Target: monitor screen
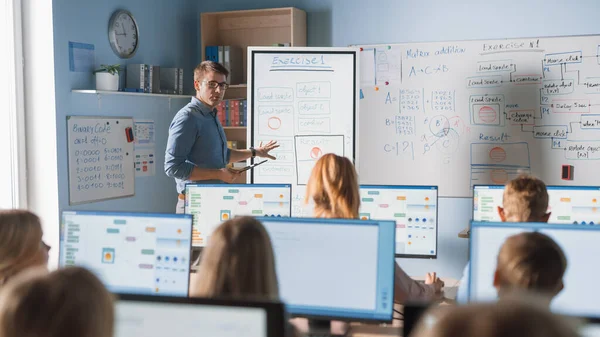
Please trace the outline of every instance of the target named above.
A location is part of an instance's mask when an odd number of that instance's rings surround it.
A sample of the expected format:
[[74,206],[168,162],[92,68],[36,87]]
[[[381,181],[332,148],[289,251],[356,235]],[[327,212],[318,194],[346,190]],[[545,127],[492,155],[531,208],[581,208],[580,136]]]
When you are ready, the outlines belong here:
[[277,337],[285,335],[285,322],[284,306],[279,303],[241,301],[228,300],[158,297],[123,295],[115,303],[115,337],[163,337],[167,336],[186,337],[208,336],[215,337]]
[[59,253],[59,266],[77,265],[88,268],[97,275],[111,292],[168,296],[188,296],[192,219],[190,215],[99,212],[63,211],[62,216]]
[[593,257],[600,255],[600,226],[579,226],[539,223],[507,223],[485,222],[473,222],[471,230],[471,252],[470,283],[469,296],[471,301],[482,301],[493,300],[497,298],[497,293],[493,286],[493,277],[497,262],[497,257],[501,246],[507,237],[526,231],[538,231],[549,236],[556,241],[565,253],[567,260],[567,269],[563,279],[564,289],[552,300],[551,309],[557,313],[575,316],[600,317],[600,307],[597,302],[600,297],[600,288],[589,285],[589,280],[600,277],[600,272],[593,268]]
[[395,252],[398,257],[437,258],[437,252],[438,190],[437,186],[392,186],[360,185],[361,206],[359,211],[361,219],[394,220],[396,224],[396,239]]
[[261,217],[266,216],[287,217],[291,216],[291,184],[187,184],[186,188],[185,213],[193,215],[193,223],[192,246],[197,247],[205,247],[212,233],[219,224],[236,216],[248,215]]
[[[560,224],[576,224],[591,225],[600,224],[600,187],[582,186],[547,186],[549,198],[549,206],[548,211],[551,212],[549,223]],[[497,210],[498,206],[502,206],[504,187],[503,185],[475,185],[473,195],[474,206],[473,221],[501,221]]]
[[391,321],[393,308],[394,256],[395,225],[394,221],[353,220],[302,218],[269,218],[260,218],[269,234],[273,245],[281,299],[287,304],[288,313],[297,316],[325,319],[350,319],[370,321]]

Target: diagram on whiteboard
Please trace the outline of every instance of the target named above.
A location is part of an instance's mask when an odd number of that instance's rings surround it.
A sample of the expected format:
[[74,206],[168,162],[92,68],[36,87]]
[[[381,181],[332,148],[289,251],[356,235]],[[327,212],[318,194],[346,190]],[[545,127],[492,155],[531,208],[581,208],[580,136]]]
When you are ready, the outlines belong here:
[[276,158],[252,170],[252,183],[284,183],[292,185],[292,216],[312,216],[312,206],[305,204],[305,188],[315,163],[325,154],[333,153],[355,159],[355,130],[357,102],[356,50],[349,48],[297,49],[290,50],[278,48],[251,48],[249,52],[249,59],[253,60],[252,69],[254,75],[250,82],[249,93],[249,144],[256,146],[262,142],[276,140],[280,147],[271,152]]
[[[522,173],[530,173],[540,177],[549,185],[600,185],[600,177],[595,173],[600,151],[600,36],[542,38],[368,46],[361,47],[361,118],[360,123],[361,183],[385,183],[439,185],[441,196],[469,197],[474,184],[503,184]],[[574,167],[573,180],[563,180],[560,173],[563,164]]]

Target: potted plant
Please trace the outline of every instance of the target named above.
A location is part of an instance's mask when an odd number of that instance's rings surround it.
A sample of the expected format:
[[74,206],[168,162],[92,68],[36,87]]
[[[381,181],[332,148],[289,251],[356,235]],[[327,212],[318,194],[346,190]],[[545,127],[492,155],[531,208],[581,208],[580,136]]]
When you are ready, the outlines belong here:
[[100,67],[93,72],[96,76],[96,90],[111,91],[118,91],[119,83],[119,74],[121,70],[120,65],[121,64],[107,65],[102,64]]

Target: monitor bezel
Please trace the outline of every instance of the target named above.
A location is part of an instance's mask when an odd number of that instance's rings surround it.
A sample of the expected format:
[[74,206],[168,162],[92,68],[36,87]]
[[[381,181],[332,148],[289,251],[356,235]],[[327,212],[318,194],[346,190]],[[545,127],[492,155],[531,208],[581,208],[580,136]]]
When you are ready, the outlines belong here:
[[[589,190],[593,191],[596,190],[600,192],[600,186],[586,186],[564,185],[545,185],[548,192],[548,194],[550,190],[570,190],[568,189],[577,190]],[[471,217],[471,221],[480,221],[478,220],[474,220],[475,216],[474,199],[476,187],[487,187],[493,189],[505,189],[506,185],[492,184],[474,184],[472,190],[472,195],[473,203],[471,204],[472,208]]]
[[161,303],[185,305],[205,305],[248,308],[257,308],[264,309],[266,313],[267,322],[265,322],[267,330],[267,337],[278,337],[285,336],[288,329],[288,317],[283,303],[275,301],[247,300],[248,299],[241,300],[226,298],[210,298],[188,297],[155,296],[147,295],[122,294],[115,294],[118,301],[152,303]]
[[[58,267],[66,267],[60,263],[63,251],[63,246],[62,244],[64,235],[65,217],[64,219],[65,213],[88,215],[97,215],[112,216],[116,215],[123,216],[138,216],[147,217],[179,218],[184,219],[189,218],[190,222],[189,244],[188,263],[186,264],[188,269],[188,284],[185,297],[189,297],[189,290],[191,283],[191,278],[192,270],[191,272],[192,245],[193,219],[191,215],[187,214],[161,213],[133,212],[100,211],[65,210],[62,210],[59,228],[59,246]],[[155,295],[135,295],[138,296],[163,297],[173,297],[171,296],[165,296],[157,294]]]
[[399,254],[395,253],[395,258],[426,259],[433,260],[438,258],[439,240],[439,186],[435,185],[383,185],[361,184],[359,187],[359,192],[361,188],[371,188],[375,189],[379,188],[400,189],[430,190],[435,189],[436,193],[436,213],[435,246],[435,255],[419,254]]
[[[495,222],[475,221],[471,221],[470,226],[472,233],[475,228],[521,228],[526,231],[537,232],[544,229],[557,230],[596,231],[600,231],[600,226],[581,225],[563,224],[556,224],[541,222]],[[468,277],[469,281],[469,286],[467,290],[468,297],[468,302],[473,302],[472,294],[473,282],[472,283],[473,268],[470,260],[469,262],[469,273]],[[470,239],[469,242],[469,256],[473,256],[474,242],[476,240]],[[598,317],[588,316],[586,318],[600,323],[600,314]],[[576,317],[572,315],[564,315],[567,316]]]
[[[290,192],[289,209],[289,213],[291,217],[292,211],[292,198],[293,190],[292,184],[285,183],[283,184],[270,183],[260,184],[218,184],[212,183],[208,184],[196,183],[187,183],[184,189],[185,193],[184,208],[184,213],[194,217],[194,214],[188,214],[188,209],[187,196],[189,187],[212,187],[210,188],[219,187],[244,188],[284,188],[289,187]],[[192,241],[192,249],[199,250],[206,248],[206,244],[202,245],[194,245]],[[193,218],[192,220],[192,231],[193,229]]]
[[[325,221],[330,224],[341,225],[354,225],[358,226],[370,223],[369,225],[374,226],[381,227],[382,223],[393,224],[393,229],[392,234],[394,238],[394,244],[396,234],[395,228],[396,222],[392,220],[371,220],[327,218],[301,217],[280,218],[268,217],[259,217],[258,220],[262,222],[264,220],[275,222],[289,222],[291,221],[299,223],[321,223]],[[318,320],[338,320],[350,322],[379,323],[389,323],[393,321],[394,307],[394,295],[395,271],[392,274],[392,286],[390,290],[391,304],[389,318],[384,319],[380,318],[349,317],[342,315],[323,315],[297,314],[289,312],[290,317],[297,317]],[[395,270],[396,263],[395,258],[392,258],[392,264],[391,268]]]

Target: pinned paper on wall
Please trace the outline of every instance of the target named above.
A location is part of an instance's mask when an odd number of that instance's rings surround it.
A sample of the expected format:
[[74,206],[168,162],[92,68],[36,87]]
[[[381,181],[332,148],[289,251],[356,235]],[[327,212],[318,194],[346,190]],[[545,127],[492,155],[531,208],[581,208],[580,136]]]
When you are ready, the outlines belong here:
[[155,176],[155,153],[154,148],[136,148],[135,151],[134,166],[135,164],[135,173],[136,177],[140,177]]
[[153,120],[134,120],[135,138],[135,146],[154,146],[155,142],[155,124]]
[[95,46],[92,44],[73,42],[69,41],[69,67],[71,72],[85,72],[92,73],[95,67]]
[[155,175],[155,124],[154,120],[134,120],[135,146],[135,173],[136,177],[146,177]]

